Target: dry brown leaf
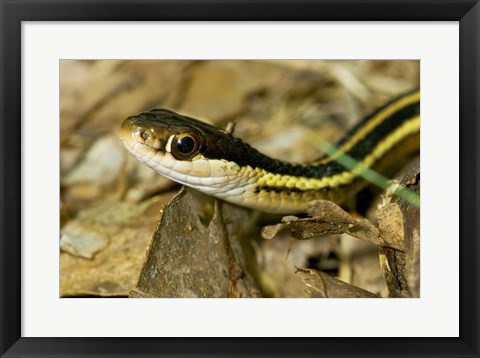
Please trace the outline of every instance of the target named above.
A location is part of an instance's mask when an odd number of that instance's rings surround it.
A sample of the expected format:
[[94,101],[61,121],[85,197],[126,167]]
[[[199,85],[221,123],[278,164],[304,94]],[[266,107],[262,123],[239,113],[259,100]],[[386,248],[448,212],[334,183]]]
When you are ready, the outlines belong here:
[[356,219],[334,203],[326,200],[315,200],[310,203],[308,207],[309,218],[301,219],[292,216],[284,217],[282,223],[265,227],[262,231],[262,237],[266,239],[272,239],[282,230],[287,229],[291,230],[292,236],[300,240],[305,240],[328,235],[345,233],[356,238],[369,242],[380,247],[387,247],[402,251],[403,247],[396,242],[383,238],[376,227],[366,219]]
[[[388,240],[403,244],[405,251],[395,251],[388,248],[381,248],[380,253],[380,261],[382,270],[389,292],[389,297],[419,297],[420,291],[420,208],[400,198],[394,196],[385,202],[383,207],[376,211],[376,215],[381,233]],[[400,181],[399,183],[420,195],[420,173],[418,165],[414,165]]]
[[304,283],[307,287],[307,290],[312,297],[323,298],[379,298],[379,296],[355,286],[334,278],[322,272],[311,269],[305,269],[297,268],[297,273],[301,276]]
[[259,295],[259,291],[245,268],[245,261],[237,255],[242,251],[237,247],[235,238],[230,237],[218,201],[215,207],[214,215],[208,226],[204,225],[195,211],[190,193],[184,188],[173,198],[164,211],[149,248],[146,260],[143,266],[137,286],[131,293],[131,297],[255,297]]

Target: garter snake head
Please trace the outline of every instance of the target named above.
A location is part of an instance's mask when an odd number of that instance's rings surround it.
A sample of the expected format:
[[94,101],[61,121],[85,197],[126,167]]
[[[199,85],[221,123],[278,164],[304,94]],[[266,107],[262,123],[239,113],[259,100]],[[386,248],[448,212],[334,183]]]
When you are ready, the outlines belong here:
[[244,154],[246,159],[249,155],[243,151],[247,146],[250,151],[256,152],[255,150],[225,131],[192,118],[188,117],[163,109],[155,109],[150,111],[125,119],[121,126],[119,135],[124,147],[138,160],[153,169],[173,180],[201,191],[218,196],[230,192],[232,188],[238,189],[248,178],[240,174],[239,160]]

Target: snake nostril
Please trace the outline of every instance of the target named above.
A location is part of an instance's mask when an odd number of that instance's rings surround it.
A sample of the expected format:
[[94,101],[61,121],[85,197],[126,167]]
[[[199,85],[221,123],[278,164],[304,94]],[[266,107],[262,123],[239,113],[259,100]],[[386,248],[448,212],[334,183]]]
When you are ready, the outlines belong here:
[[148,141],[149,140],[151,135],[150,134],[148,131],[144,131],[141,133],[141,137],[146,141]]

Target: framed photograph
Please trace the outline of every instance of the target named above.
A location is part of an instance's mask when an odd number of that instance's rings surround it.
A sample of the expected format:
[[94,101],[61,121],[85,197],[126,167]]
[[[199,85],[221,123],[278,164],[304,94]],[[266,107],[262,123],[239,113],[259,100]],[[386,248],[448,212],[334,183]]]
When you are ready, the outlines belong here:
[[479,5],[477,1],[383,2],[348,1],[337,4],[323,1],[253,2],[165,2],[15,2],[2,0],[1,55],[1,263],[1,325],[0,344],[2,357],[73,355],[170,356],[370,356],[478,356],[478,233]]

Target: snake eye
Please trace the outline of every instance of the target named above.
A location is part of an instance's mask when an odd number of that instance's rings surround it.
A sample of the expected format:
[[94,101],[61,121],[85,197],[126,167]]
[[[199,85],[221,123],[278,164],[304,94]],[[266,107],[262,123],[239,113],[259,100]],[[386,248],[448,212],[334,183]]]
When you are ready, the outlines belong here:
[[176,135],[173,139],[171,147],[171,152],[174,157],[180,160],[184,160],[193,158],[198,152],[201,144],[201,140],[197,134],[193,133],[182,133]]
[[192,152],[194,150],[195,146],[195,142],[193,138],[189,136],[184,136],[184,137],[178,140],[177,143],[177,148],[180,152],[184,154],[188,154]]

